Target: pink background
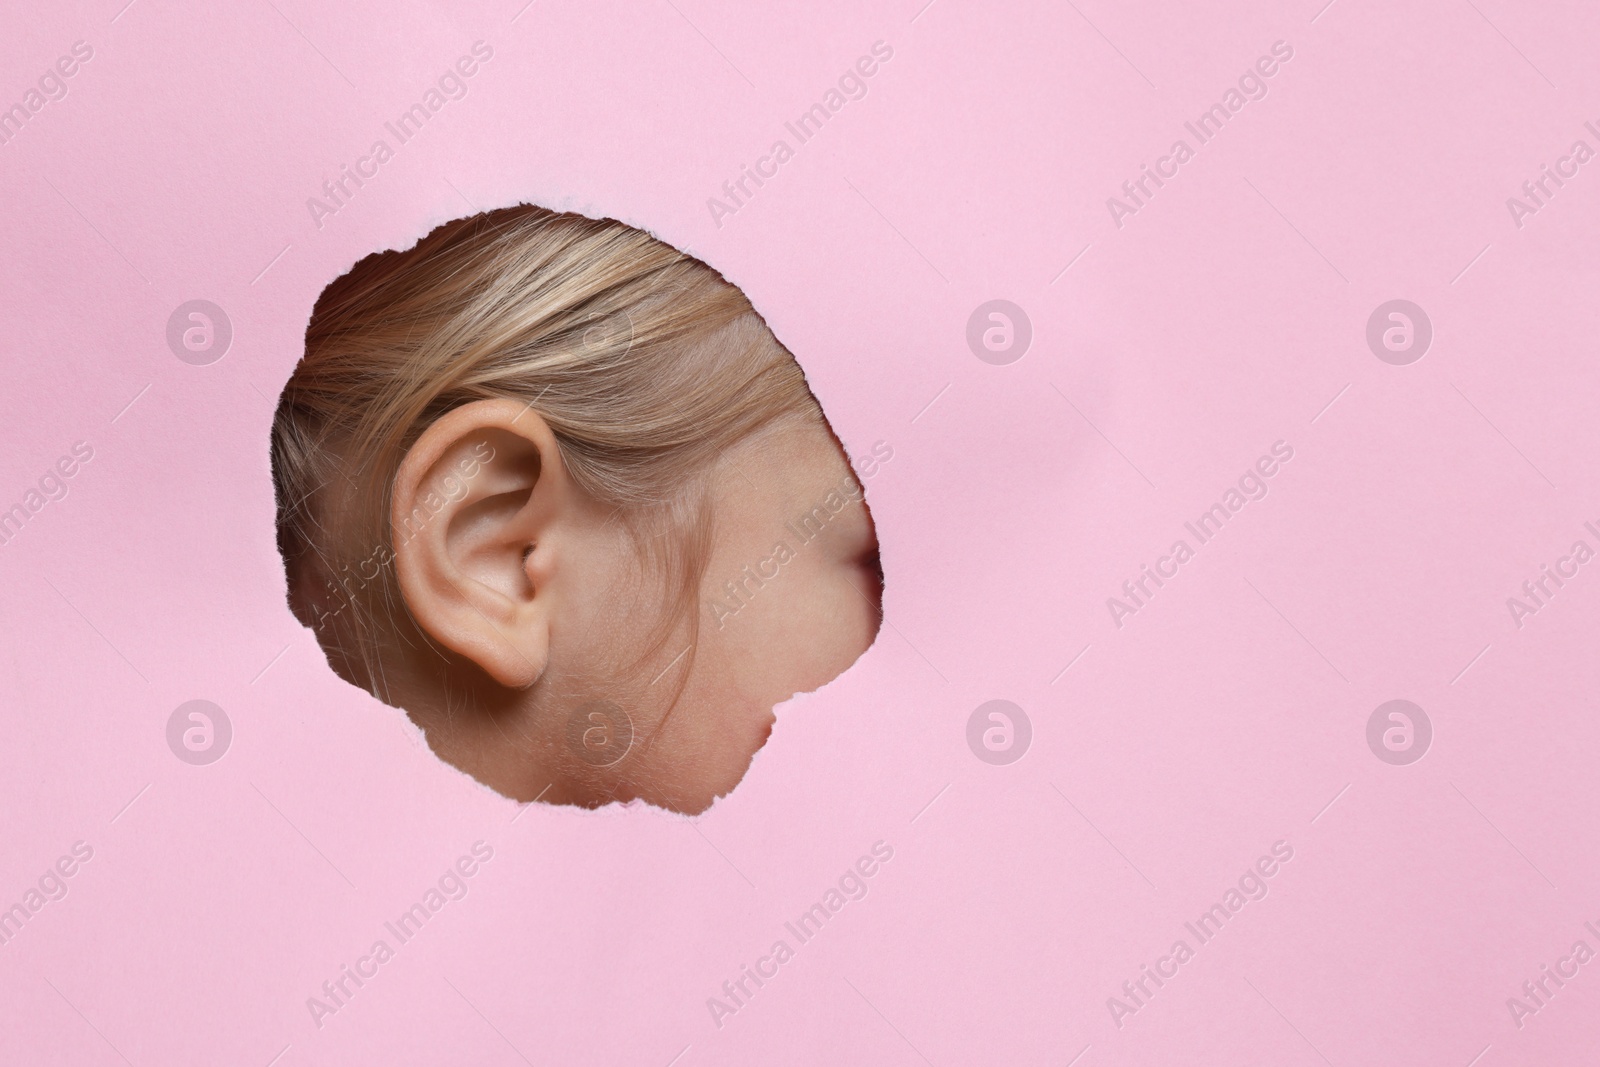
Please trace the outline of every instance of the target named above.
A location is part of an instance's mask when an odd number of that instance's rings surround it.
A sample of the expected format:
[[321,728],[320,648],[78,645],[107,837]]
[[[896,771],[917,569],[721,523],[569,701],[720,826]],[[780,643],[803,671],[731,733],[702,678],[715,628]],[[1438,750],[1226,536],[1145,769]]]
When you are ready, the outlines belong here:
[[[0,952],[0,1062],[96,1064],[1059,1064],[1554,1064],[1600,1053],[1600,959],[1518,1026],[1505,1002],[1600,924],[1595,702],[1600,563],[1590,563],[1519,629],[1505,602],[1600,521],[1596,274],[1600,161],[1589,163],[1519,228],[1505,202],[1600,121],[1600,11],[1530,0],[1014,4],[639,2],[192,3],[108,0],[13,13],[0,44],[0,106],[17,100],[80,39],[95,54],[1,151],[5,375],[0,397],[0,509],[16,503],[79,440],[95,454],[0,552],[4,696],[0,908],[19,900],[76,840],[94,855]],[[794,700],[736,793],[694,821],[651,809],[519,809],[436,761],[398,713],[340,682],[285,606],[268,467],[268,424],[318,291],[356,259],[474,210],[525,201],[625,219],[705,258],[744,288],[805,367],[841,436],[858,452],[885,440],[895,455],[868,484],[887,571],[886,624],[872,651],[824,691]],[[1279,439],[1295,458],[1137,614],[1116,627],[1105,603]],[[1280,39],[1295,52],[1254,100],[1119,229],[1105,204]],[[305,204],[480,39],[494,58],[320,230]],[[716,226],[705,204],[880,39],[894,58],[747,203]],[[305,1004],[480,839],[494,858],[319,1029]],[[706,1005],[880,839],[895,855],[839,914],[720,1028]],[[1436,336],[1420,362],[1393,367],[1366,347],[1367,316],[1395,297],[1425,308]],[[990,366],[966,347],[967,316],[994,297],[1026,309],[1035,338],[1020,362]],[[167,349],[167,316],[197,297],[226,309],[235,338],[220,362],[193,367]],[[191,698],[224,707],[235,736],[220,762],[191,767],[167,748],[167,717]],[[993,697],[1020,704],[1034,731],[1021,761],[991,767],[967,748],[967,717]],[[1367,717],[1395,697],[1425,708],[1435,736],[1421,761],[1394,767],[1367,747]],[[1280,839],[1294,858],[1205,946],[1184,929]],[[1106,1001],[1184,937],[1196,954],[1134,1014],[1115,1021]]]

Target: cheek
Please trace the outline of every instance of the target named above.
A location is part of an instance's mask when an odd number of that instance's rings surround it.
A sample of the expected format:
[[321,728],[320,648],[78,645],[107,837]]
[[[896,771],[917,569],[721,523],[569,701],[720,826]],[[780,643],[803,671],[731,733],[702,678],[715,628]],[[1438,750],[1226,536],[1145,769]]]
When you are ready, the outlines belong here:
[[766,587],[722,632],[737,644],[731,662],[737,665],[742,690],[774,704],[795,693],[817,689],[847,669],[871,644],[879,625],[877,576],[860,560],[841,560],[818,556],[800,556],[785,567],[780,578]]

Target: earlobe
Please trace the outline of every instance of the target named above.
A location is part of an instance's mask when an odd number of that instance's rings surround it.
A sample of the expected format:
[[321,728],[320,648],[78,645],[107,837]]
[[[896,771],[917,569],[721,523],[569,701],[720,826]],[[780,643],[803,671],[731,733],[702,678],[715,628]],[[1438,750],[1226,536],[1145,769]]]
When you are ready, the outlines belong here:
[[547,670],[551,624],[556,599],[528,558],[542,540],[558,537],[572,504],[572,492],[553,433],[543,419],[522,402],[484,399],[456,408],[429,426],[404,457],[395,479],[390,518],[396,577],[408,610],[428,637],[475,663],[503,687],[524,688],[536,682]]

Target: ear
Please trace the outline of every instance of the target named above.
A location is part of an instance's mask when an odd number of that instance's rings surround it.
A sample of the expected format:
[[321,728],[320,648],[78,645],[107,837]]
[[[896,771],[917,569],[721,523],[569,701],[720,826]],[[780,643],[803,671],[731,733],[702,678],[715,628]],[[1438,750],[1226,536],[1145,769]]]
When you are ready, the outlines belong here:
[[427,636],[477,664],[502,686],[529,687],[543,675],[549,660],[551,628],[558,606],[550,581],[566,539],[572,537],[578,491],[568,477],[551,427],[528,405],[513,399],[475,401],[450,411],[427,428],[402,461],[395,482],[390,516],[396,574],[406,605]]

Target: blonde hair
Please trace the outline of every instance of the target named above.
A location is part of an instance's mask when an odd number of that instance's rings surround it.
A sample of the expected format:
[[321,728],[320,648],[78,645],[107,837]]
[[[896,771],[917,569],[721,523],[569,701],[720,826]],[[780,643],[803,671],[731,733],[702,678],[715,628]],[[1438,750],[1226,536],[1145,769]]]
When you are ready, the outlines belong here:
[[739,289],[705,264],[624,223],[519,205],[440,225],[409,250],[371,254],[323,290],[309,322],[305,354],[283,391],[271,431],[278,534],[296,615],[314,627],[336,670],[380,696],[384,654],[423,643],[450,660],[411,620],[388,562],[392,559],[391,492],[399,462],[428,425],[460,404],[498,397],[524,401],[549,423],[571,479],[595,500],[611,506],[675,594],[678,611],[663,620],[662,639],[699,588],[712,522],[702,477],[723,450],[781,419],[823,420],[799,367]]

